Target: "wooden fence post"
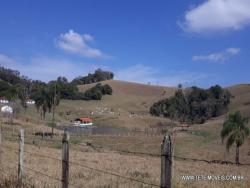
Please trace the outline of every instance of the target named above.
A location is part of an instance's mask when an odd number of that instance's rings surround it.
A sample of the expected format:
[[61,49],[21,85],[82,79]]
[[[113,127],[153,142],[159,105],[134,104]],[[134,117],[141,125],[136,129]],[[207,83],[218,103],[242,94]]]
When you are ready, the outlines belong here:
[[23,163],[24,157],[23,159],[24,147],[24,129],[20,129],[19,136],[19,155],[18,170],[18,177],[19,181],[22,181],[22,178],[24,174],[23,167],[24,164]]
[[69,134],[66,132],[68,131],[64,131],[64,132],[62,140],[62,188],[68,188],[69,182]]
[[170,135],[166,135],[163,140],[161,147],[161,188],[171,188],[172,169],[172,148],[171,139]]

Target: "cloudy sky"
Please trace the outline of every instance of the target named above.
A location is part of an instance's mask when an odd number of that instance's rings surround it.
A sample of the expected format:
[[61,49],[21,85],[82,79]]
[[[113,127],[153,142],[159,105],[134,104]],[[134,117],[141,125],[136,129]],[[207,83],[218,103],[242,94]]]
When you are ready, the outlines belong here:
[[195,85],[206,87],[216,83],[226,86],[238,83],[250,83],[249,73],[250,67],[250,0],[191,0],[187,1],[179,0],[83,0],[66,1],[60,0],[47,0],[39,1],[25,0],[21,1],[3,0],[0,3],[0,65],[18,70],[31,78],[48,81],[59,76],[65,76],[70,80],[77,76],[84,75],[100,67],[105,70],[109,70],[115,72],[115,79],[146,83],[174,86],[180,83],[186,86]]

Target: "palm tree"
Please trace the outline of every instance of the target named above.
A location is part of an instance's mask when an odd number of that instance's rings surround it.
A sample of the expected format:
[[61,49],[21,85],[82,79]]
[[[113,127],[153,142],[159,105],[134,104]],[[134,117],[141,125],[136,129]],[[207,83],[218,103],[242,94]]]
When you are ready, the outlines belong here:
[[50,113],[52,106],[51,99],[50,99],[51,97],[49,93],[46,89],[42,89],[39,93],[37,93],[35,100],[36,107],[39,113],[40,110],[41,116],[44,120],[45,118],[45,116],[48,110]]
[[248,127],[247,126],[248,122],[248,118],[242,117],[239,111],[233,113],[231,113],[226,121],[224,122],[222,131],[221,132],[222,143],[227,136],[227,139],[226,148],[228,152],[230,148],[235,142],[236,146],[236,154],[235,161],[238,166],[239,162],[239,147],[243,144],[245,139],[249,134],[250,131]]

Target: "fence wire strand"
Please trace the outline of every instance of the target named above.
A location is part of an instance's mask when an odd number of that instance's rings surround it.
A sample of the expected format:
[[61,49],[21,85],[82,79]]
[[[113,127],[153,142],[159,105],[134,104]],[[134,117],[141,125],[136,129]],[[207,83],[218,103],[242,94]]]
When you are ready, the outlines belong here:
[[158,187],[162,187],[159,185],[147,182],[145,182],[141,180],[136,179],[131,177],[122,176],[122,175],[111,172],[106,171],[104,170],[91,167],[89,167],[89,166],[74,162],[70,161],[69,162],[69,163],[75,165],[79,166],[83,168],[88,168],[86,169],[92,170],[97,172],[106,174],[118,177],[124,179],[140,183],[151,186]]

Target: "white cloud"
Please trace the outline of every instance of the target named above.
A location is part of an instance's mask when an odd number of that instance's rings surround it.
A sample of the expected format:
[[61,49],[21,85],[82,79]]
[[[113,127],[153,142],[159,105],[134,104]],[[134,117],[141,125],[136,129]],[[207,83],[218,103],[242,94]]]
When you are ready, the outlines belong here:
[[28,76],[29,78],[41,80],[46,82],[55,79],[59,76],[64,76],[70,80],[78,76],[82,75],[86,75],[91,72],[94,72],[97,68],[101,68],[104,70],[109,70],[113,71],[115,75],[115,79],[142,83],[146,84],[149,82],[152,84],[156,84],[170,86],[176,86],[181,83],[186,86],[189,85],[196,85],[196,81],[199,81],[206,78],[207,76],[206,74],[193,72],[179,71],[167,71],[162,74],[162,71],[154,67],[148,66],[141,64],[137,64],[124,68],[119,68],[115,70],[101,65],[95,65],[87,63],[81,62],[77,62],[65,59],[59,58],[53,58],[44,56],[40,56],[32,57],[28,59],[21,59],[17,60],[13,58],[9,57],[5,55],[0,55],[0,60],[3,59],[7,62],[4,66],[12,69],[17,70],[23,75]]
[[22,59],[16,60],[12,58],[5,55],[0,54],[0,65],[14,70],[18,70],[21,74],[29,77],[29,78],[41,80],[46,82],[55,79],[59,76],[64,76],[70,80],[78,76],[82,75],[86,75],[90,72],[92,72],[96,69],[100,67],[102,68],[102,66],[95,65],[82,62],[77,62],[65,59],[60,58],[56,58],[41,56],[32,57],[28,59]]
[[3,54],[0,54],[0,65],[3,66],[9,65],[15,63],[15,62],[16,61],[11,58]]
[[115,71],[115,79],[135,82],[142,83],[146,84],[150,82],[152,84],[171,86],[177,86],[178,84],[182,84],[186,86],[189,85],[195,84],[196,81],[199,81],[206,78],[207,76],[206,74],[193,72],[181,71],[169,71],[164,73],[164,75],[162,74],[160,70],[153,67],[142,65],[144,64],[136,64],[124,69],[121,69],[117,71]]
[[229,48],[225,51],[231,55],[236,55],[240,52],[240,48]]
[[56,42],[57,46],[61,49],[65,51],[70,53],[75,54],[86,57],[94,58],[103,57],[105,56],[101,50],[94,48],[90,47],[88,43],[94,40],[94,37],[88,34],[84,34],[82,35],[77,33],[72,30],[69,30],[69,32],[62,34],[60,36]]
[[190,32],[201,33],[205,33],[221,31],[230,30],[238,30],[250,24],[250,0],[208,0],[186,12],[185,17],[185,21],[181,24],[182,28]]
[[192,60],[195,61],[205,61],[218,62],[222,63],[224,62],[233,56],[234,56],[240,53],[240,48],[229,48],[224,51],[222,52],[213,53],[206,55],[197,55],[193,56]]

